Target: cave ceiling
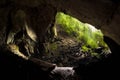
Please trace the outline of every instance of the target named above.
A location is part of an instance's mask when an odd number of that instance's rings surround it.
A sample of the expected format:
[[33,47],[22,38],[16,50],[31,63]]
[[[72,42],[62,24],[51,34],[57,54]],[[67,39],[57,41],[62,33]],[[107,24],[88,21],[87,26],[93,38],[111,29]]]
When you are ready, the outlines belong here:
[[[53,18],[49,16],[54,16],[55,16],[54,12],[54,10],[55,10],[64,12],[77,18],[81,21],[87,23],[89,23],[93,25],[97,28],[101,29],[104,34],[109,37],[115,41],[119,44],[120,44],[120,32],[119,34],[120,26],[120,5],[119,0],[75,0],[77,1],[71,0],[64,1],[62,0],[47,0],[43,1],[39,0],[1,0],[0,3],[0,30],[1,28],[0,34],[1,32],[0,37],[4,36],[2,35],[5,29],[4,27],[7,25],[8,12],[9,14],[10,9],[16,9],[15,7],[19,7],[18,6],[25,8],[29,7],[30,8],[34,9],[34,7],[38,7],[44,3],[49,5],[57,9],[51,9],[49,6],[48,6],[45,8],[40,10],[46,11],[48,16],[46,17]],[[15,8],[11,8],[11,7],[14,3],[15,6],[13,7]],[[52,12],[53,12],[52,15],[49,15],[49,13]],[[28,15],[30,15],[29,10],[27,14]],[[0,40],[3,40],[3,38],[0,38]],[[50,8],[50,9],[45,9],[48,8]],[[46,29],[42,30],[45,31],[45,30]],[[36,14],[38,15],[37,12]],[[42,14],[41,16],[43,16]]]

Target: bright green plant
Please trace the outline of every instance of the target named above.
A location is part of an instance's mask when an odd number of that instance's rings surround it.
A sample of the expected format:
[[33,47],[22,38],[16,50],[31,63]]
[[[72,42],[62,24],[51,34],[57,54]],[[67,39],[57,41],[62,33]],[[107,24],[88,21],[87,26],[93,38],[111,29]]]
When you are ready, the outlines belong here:
[[106,46],[106,45],[103,40],[103,36],[102,32],[91,25],[89,24],[80,22],[79,20],[75,18],[61,12],[58,12],[56,16],[56,24],[58,24],[62,26],[63,30],[69,34],[70,36],[74,37],[80,42],[82,42],[86,45],[92,47],[90,48],[95,48],[101,46]]

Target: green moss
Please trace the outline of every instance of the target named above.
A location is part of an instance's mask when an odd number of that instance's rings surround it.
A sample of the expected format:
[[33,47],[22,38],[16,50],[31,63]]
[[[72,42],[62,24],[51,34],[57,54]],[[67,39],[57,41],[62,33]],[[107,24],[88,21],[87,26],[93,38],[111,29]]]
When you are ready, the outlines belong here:
[[76,39],[79,43],[83,43],[82,50],[83,52],[87,52],[91,54],[91,56],[96,56],[98,59],[100,55],[98,53],[94,52],[94,49],[96,49],[100,47],[103,47],[104,49],[104,51],[106,51],[110,50],[106,43],[104,42],[103,37],[103,32],[102,34],[101,30],[97,29],[93,26],[87,23],[84,23],[75,18],[70,16],[70,15],[65,14],[61,12],[58,12],[56,16],[56,24],[59,25],[60,25],[60,26],[63,30],[64,31],[70,36],[75,38],[73,39]]
[[100,58],[100,54],[94,52],[90,54],[92,55],[90,56]]
[[101,46],[99,45],[104,46],[107,44],[104,44],[103,40],[103,36],[102,32],[91,25],[89,24],[80,22],[79,20],[75,18],[61,12],[58,12],[56,16],[56,24],[58,24],[62,26],[63,30],[69,34],[70,36],[75,37],[78,41],[79,42],[84,42],[84,44],[91,47],[91,48],[95,48]]
[[52,57],[55,52],[55,55],[58,55],[57,51],[58,47],[57,49],[57,44],[55,43],[44,43],[44,48],[43,53],[46,53],[44,55],[47,57]]
[[82,52],[88,52],[90,49],[88,47],[84,46],[82,46],[81,50],[82,48]]
[[57,50],[57,44],[56,43],[53,43],[49,44],[49,47],[51,51],[53,51]]

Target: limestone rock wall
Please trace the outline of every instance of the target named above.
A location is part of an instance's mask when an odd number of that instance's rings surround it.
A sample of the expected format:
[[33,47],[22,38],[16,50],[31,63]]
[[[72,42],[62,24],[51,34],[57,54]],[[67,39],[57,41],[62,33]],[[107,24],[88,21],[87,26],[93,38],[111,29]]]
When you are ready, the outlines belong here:
[[51,0],[51,2],[52,4],[57,6],[58,10],[62,11],[61,10],[65,11],[65,13],[67,13],[77,18],[81,21],[87,23],[89,23],[96,27],[96,28],[101,29],[104,34],[104,35],[109,37],[115,41],[119,44],[120,44],[120,32],[119,34],[120,26],[119,28],[120,24],[120,4],[118,0],[74,0],[76,1],[72,0],[66,1],[59,0],[55,2],[52,1],[54,0]]
[[[103,33],[107,36],[111,38],[119,44],[120,44],[120,32],[119,34],[120,26],[120,5],[119,0],[74,0],[56,0],[1,0],[0,3],[0,29],[1,29],[0,33],[2,33],[4,30],[5,29],[4,26],[6,26],[7,16],[10,9],[9,5],[16,4],[16,6],[18,5],[30,7],[37,7],[42,4],[45,3],[49,4],[55,7],[58,11],[62,11],[77,18],[81,21],[87,23],[89,23],[93,25],[97,28],[101,29]],[[52,12],[48,11],[50,9],[46,9],[47,14],[49,14]],[[0,40],[2,40],[2,34],[0,34]],[[40,29],[42,29],[41,27]]]

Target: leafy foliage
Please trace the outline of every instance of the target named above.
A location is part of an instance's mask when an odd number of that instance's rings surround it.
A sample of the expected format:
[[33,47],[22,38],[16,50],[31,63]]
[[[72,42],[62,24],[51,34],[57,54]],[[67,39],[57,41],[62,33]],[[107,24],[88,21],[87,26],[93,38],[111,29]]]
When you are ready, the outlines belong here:
[[57,24],[61,25],[64,30],[71,36],[76,37],[79,42],[81,41],[85,43],[84,44],[91,47],[91,48],[95,48],[101,46],[106,46],[106,45],[103,41],[103,35],[101,31],[102,30],[97,30],[96,28],[89,24],[80,22],[80,21],[75,18],[65,14],[61,12],[58,12],[56,16],[56,24]]
[[42,57],[43,60],[57,64],[57,66],[78,66],[80,64],[88,64],[92,62],[96,62],[97,61],[103,57],[105,57],[110,53],[111,53],[109,48],[105,42],[104,43],[103,34],[101,31],[101,30],[96,29],[95,27],[87,23],[80,22],[79,20],[75,18],[61,12],[58,12],[56,16],[55,25],[49,29],[48,30],[45,37],[46,41],[44,44],[46,56],[45,54],[44,57]]
[[56,24],[61,26],[64,31],[70,36],[75,38],[78,42],[83,43],[82,50],[84,52],[89,52],[89,51],[92,53],[90,54],[98,57],[97,52],[96,54],[93,50],[92,52],[92,48],[94,50],[95,48],[104,47],[105,50],[108,50],[109,48],[105,42],[104,43],[103,36],[103,32],[102,34],[101,30],[97,29],[93,26],[87,23],[83,23],[81,22],[77,19],[61,12],[58,12],[56,16]]

